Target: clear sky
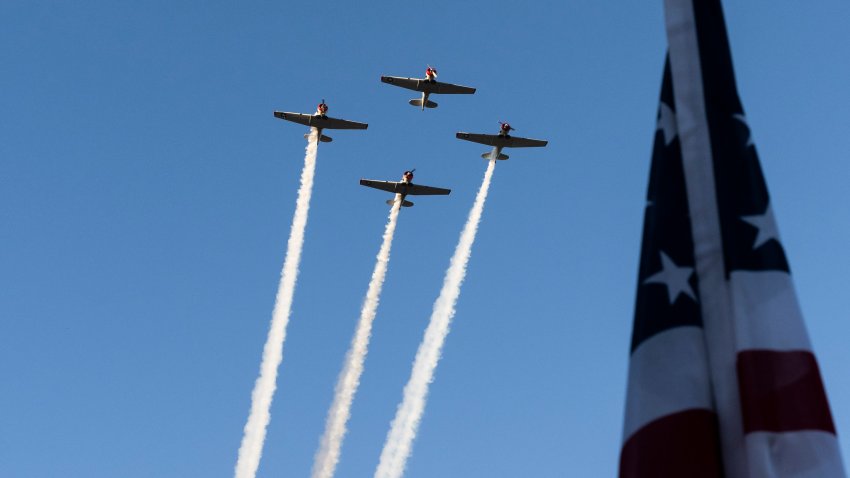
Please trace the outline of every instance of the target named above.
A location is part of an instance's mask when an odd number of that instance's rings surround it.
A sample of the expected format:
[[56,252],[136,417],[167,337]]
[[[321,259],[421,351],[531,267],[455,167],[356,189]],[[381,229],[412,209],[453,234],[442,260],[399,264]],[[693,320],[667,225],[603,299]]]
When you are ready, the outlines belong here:
[[[289,0],[174,2],[4,0],[0,5],[0,396],[0,475],[12,477],[228,477],[232,474],[267,331],[303,163],[306,128],[273,118],[273,109],[311,113],[324,97],[333,116],[370,123],[369,130],[333,132],[334,142],[321,145],[301,270],[259,477],[308,475],[339,370],[355,326],[387,218],[386,194],[357,185],[360,177],[395,180],[415,166],[417,182],[454,189],[449,197],[419,198],[415,207],[402,211],[364,373],[336,476],[371,476],[449,260],[484,172],[483,146],[455,140],[455,131],[496,133],[498,120],[510,121],[519,135],[550,140],[548,148],[508,151],[512,159],[498,163],[455,316],[406,477],[613,476],[617,467],[644,201],[666,40],[661,2],[294,2]],[[773,199],[774,210],[832,407],[846,463],[850,461],[850,345],[850,212],[850,92],[849,4],[838,0],[783,2],[726,2],[726,15],[741,96]],[[474,96],[435,96],[440,108],[422,112],[406,104],[415,93],[379,83],[379,75],[422,76],[427,63],[439,68],[440,79],[479,88]]]

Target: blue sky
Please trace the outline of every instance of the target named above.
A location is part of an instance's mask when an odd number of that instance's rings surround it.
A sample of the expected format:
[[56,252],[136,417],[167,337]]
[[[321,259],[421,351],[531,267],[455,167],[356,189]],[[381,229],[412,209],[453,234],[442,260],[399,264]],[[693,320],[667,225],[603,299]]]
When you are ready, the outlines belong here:
[[[355,325],[386,221],[385,194],[358,186],[359,177],[397,180],[405,169],[417,167],[417,182],[454,189],[449,197],[424,198],[401,214],[371,346],[336,476],[371,476],[455,243],[487,164],[478,157],[487,148],[453,139],[455,131],[496,132],[498,119],[512,122],[518,134],[551,141],[543,150],[514,150],[509,161],[498,163],[452,326],[406,477],[612,476],[617,465],[644,199],[666,41],[661,2],[504,2],[406,4],[402,2],[90,2],[9,1],[0,4],[0,269],[0,476],[135,477],[231,476],[267,331],[303,162],[305,128],[272,118],[272,110],[311,112],[323,97],[334,116],[371,123],[366,132],[338,132],[319,149],[316,180],[300,275],[259,477],[308,474],[341,363]],[[725,6],[740,93],[764,168],[800,300],[826,383],[846,462],[850,462],[850,413],[848,285],[850,226],[845,204],[850,193],[850,105],[846,2],[780,3],[763,0]],[[379,83],[380,75],[421,76],[427,62],[439,69],[440,79],[479,88],[475,96],[434,97],[441,107],[423,113],[407,105],[413,93]]]

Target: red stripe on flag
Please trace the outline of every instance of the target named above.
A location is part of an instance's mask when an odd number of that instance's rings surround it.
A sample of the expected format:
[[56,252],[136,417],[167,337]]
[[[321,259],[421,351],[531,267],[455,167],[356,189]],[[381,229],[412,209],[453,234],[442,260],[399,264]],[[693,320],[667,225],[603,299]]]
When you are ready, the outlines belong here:
[[737,353],[737,370],[742,412],[743,425],[745,433],[760,431],[782,432],[806,430],[820,430],[836,434],[816,359],[812,353],[807,351],[790,351],[748,350]]
[[713,411],[701,409],[691,409],[665,416],[647,424],[631,436],[624,445],[621,453],[619,474],[621,478],[642,478],[689,477],[696,478],[723,477],[723,470],[720,455],[717,417]]

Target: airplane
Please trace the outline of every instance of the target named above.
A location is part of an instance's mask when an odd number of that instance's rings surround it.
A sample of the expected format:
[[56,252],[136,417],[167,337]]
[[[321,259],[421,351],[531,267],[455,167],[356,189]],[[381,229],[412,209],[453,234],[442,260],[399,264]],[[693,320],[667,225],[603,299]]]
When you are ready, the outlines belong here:
[[[316,113],[312,115],[307,114],[286,112],[274,111],[274,117],[317,128],[320,142],[331,142],[332,138],[322,134],[322,129],[367,129],[369,124],[334,118],[327,116],[328,107],[324,99],[317,107]],[[305,134],[304,137],[309,139],[309,134]]]
[[456,138],[487,145],[493,146],[493,151],[482,154],[481,157],[485,159],[490,159],[507,160],[509,156],[501,152],[504,147],[542,147],[547,145],[548,141],[544,140],[532,139],[512,136],[509,134],[511,130],[516,130],[509,124],[504,122],[500,122],[500,130],[498,135],[479,134],[462,132],[456,133]]
[[416,91],[422,92],[422,97],[419,99],[410,99],[408,104],[419,107],[424,111],[425,108],[436,108],[438,104],[428,99],[431,94],[474,94],[477,89],[469,87],[436,81],[437,74],[437,70],[429,65],[426,70],[426,78],[422,79],[387,76],[381,76],[381,81],[385,83]]
[[392,206],[399,199],[402,207],[410,207],[415,204],[405,199],[407,195],[449,195],[452,190],[448,189],[419,185],[413,183],[413,174],[415,168],[404,172],[400,182],[363,179],[359,180],[361,185],[394,193],[398,196],[385,202]]

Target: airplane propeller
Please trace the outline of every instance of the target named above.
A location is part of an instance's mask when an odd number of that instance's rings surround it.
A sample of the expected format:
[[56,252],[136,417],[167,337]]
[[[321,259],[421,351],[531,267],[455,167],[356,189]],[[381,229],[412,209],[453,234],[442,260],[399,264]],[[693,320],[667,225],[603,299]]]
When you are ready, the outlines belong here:
[[503,127],[507,126],[507,129],[510,130],[516,130],[516,128],[512,127],[509,123],[505,122],[499,121],[499,124]]

